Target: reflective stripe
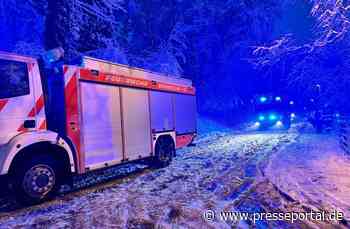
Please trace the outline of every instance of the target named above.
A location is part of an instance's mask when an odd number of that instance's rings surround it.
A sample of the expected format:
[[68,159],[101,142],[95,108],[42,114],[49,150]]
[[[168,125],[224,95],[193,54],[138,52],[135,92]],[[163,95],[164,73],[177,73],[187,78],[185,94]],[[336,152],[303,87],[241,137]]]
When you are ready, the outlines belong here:
[[46,130],[47,128],[47,123],[45,119],[44,121],[42,121],[39,127],[40,130]]
[[24,124],[22,124],[17,130],[17,132],[26,132],[26,128],[24,128]]
[[158,82],[129,76],[125,75],[116,75],[101,73],[97,75],[92,74],[91,70],[87,69],[80,69],[80,79],[97,82],[106,83],[114,85],[127,86],[146,89],[162,91],[179,93],[184,94],[195,95],[196,92],[194,87],[185,86],[168,83]]
[[80,118],[78,109],[79,105],[78,90],[78,80],[77,76],[78,68],[74,67],[64,67],[65,75],[65,91],[66,113],[66,125],[67,135],[71,140],[75,147],[77,152],[78,164],[78,172],[81,173],[85,172],[85,163],[84,154],[81,150],[80,133],[81,132],[80,127]]
[[9,100],[0,100],[0,113],[2,110],[6,105],[8,101]]
[[[44,98],[42,94],[39,99],[37,101],[35,105],[31,110],[27,116],[28,118],[32,118],[39,114],[42,109],[43,109],[44,105]],[[19,132],[24,132],[28,129],[24,128],[24,124],[20,124],[22,125],[16,130]]]
[[42,109],[44,106],[44,98],[42,94],[39,99],[37,101],[35,105],[35,108],[34,106],[28,115],[28,117],[35,117],[35,115],[39,114]]

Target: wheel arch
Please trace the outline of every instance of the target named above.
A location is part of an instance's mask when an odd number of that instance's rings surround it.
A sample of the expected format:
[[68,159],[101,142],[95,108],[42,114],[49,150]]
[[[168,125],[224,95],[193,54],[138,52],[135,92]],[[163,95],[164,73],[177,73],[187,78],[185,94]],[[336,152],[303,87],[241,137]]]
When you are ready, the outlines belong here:
[[58,136],[58,134],[50,131],[44,131],[39,133],[35,132],[30,132],[17,136],[10,141],[7,146],[5,152],[5,156],[1,163],[1,169],[0,174],[3,175],[8,174],[17,161],[30,155],[30,153],[37,150],[37,152],[31,155],[44,153],[43,150],[53,151],[52,156],[59,161],[62,161],[67,168],[69,172],[73,173],[76,171],[75,166],[74,154],[69,145],[66,141]]
[[173,141],[175,148],[176,146],[176,133],[173,131],[169,132],[158,133],[153,135],[153,152],[155,155],[155,148],[156,144],[159,140],[160,139],[169,138]]
[[154,154],[156,157],[156,146],[159,141],[167,140],[172,142],[174,147],[174,151],[172,155],[170,156],[175,157],[176,155],[176,142],[173,136],[169,134],[165,134],[160,136],[159,136],[155,142],[154,150]]

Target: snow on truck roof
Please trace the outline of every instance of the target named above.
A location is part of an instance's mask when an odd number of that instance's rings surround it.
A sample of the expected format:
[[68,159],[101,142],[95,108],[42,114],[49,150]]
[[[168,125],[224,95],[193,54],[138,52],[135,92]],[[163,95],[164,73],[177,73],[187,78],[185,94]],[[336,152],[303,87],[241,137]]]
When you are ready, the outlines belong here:
[[170,83],[185,86],[192,86],[192,81],[184,78],[172,76],[165,76],[159,73],[157,73],[143,69],[132,67],[125,65],[120,64],[94,58],[86,56],[82,57],[82,67],[92,70],[96,70],[105,73],[113,74],[118,75],[126,75],[132,77],[137,78],[154,81],[165,83]]

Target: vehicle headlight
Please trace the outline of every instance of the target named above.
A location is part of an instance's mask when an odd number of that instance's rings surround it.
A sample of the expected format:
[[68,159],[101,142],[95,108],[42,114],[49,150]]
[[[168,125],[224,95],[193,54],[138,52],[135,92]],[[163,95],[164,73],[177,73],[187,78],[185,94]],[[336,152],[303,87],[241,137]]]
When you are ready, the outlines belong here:
[[261,103],[265,103],[267,101],[267,97],[263,96],[259,98],[259,99]]
[[272,121],[273,121],[277,120],[277,116],[273,114],[272,114],[269,116],[269,120]]
[[259,117],[259,121],[264,121],[265,120],[265,116],[264,115],[260,115]]

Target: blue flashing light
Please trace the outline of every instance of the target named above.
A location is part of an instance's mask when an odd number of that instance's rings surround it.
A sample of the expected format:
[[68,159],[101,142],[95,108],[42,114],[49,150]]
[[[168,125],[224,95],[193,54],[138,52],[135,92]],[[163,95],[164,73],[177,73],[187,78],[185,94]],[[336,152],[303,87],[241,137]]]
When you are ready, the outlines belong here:
[[289,103],[290,105],[294,105],[294,101],[290,101]]
[[274,99],[278,102],[282,101],[281,97],[278,96]]
[[265,116],[261,115],[259,117],[259,121],[264,121],[265,120]]
[[273,121],[277,120],[277,116],[273,114],[272,114],[269,116],[269,120],[272,121]]
[[267,101],[267,97],[263,96],[264,97],[260,97],[260,101],[261,103],[265,103]]

